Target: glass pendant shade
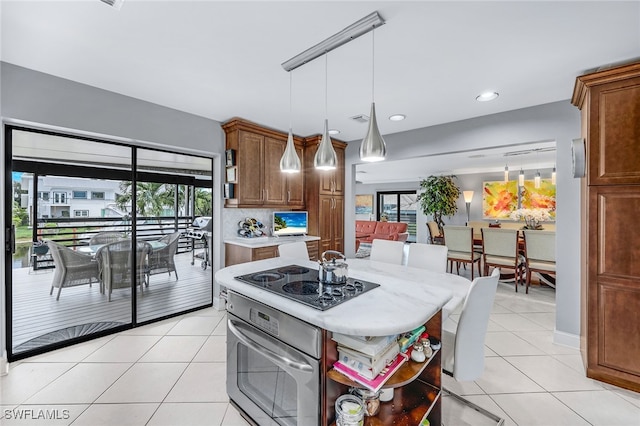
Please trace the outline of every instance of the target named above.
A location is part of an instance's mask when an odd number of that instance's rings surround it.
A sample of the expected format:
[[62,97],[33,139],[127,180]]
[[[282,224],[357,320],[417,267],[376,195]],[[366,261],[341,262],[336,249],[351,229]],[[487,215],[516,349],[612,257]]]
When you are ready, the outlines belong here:
[[554,185],[556,185],[556,168],[555,165],[552,171],[551,178],[551,183]]
[[373,162],[384,160],[386,155],[386,144],[378,128],[375,110],[375,103],[372,101],[370,114],[369,127],[367,133],[360,146],[360,158],[362,161]]
[[504,171],[504,181],[506,184],[509,180],[509,170],[508,165],[506,165]]
[[297,154],[293,139],[292,130],[290,127],[289,131],[286,147],[282,157],[280,161],[280,171],[288,173],[299,173],[301,169],[301,163],[300,159]]
[[541,185],[541,176],[539,171],[538,171],[535,176],[534,181],[534,185],[536,189],[539,189]]
[[518,185],[522,187],[523,185],[524,187],[524,181],[525,179],[524,172],[521,168],[521,170],[519,174],[518,181]]
[[337,155],[332,145],[329,133],[328,132],[328,119],[324,119],[324,130],[320,145],[319,145],[314,158],[314,167],[321,170],[332,170],[337,168]]

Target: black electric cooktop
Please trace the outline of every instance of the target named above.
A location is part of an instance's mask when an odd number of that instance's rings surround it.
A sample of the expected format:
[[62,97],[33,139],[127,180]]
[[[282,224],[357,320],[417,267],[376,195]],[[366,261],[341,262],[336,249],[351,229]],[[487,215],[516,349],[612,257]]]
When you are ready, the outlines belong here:
[[345,284],[334,285],[324,284],[319,281],[319,270],[297,265],[284,266],[234,277],[236,279],[298,302],[323,311],[356,297],[379,286],[379,284],[357,279],[349,278]]

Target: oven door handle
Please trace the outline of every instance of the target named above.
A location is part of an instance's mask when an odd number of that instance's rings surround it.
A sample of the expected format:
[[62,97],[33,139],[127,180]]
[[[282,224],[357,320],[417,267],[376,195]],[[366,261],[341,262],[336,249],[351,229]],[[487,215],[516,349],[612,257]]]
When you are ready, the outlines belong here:
[[291,368],[305,372],[313,373],[313,367],[306,363],[293,360],[285,356],[281,355],[250,338],[243,333],[239,328],[247,328],[243,324],[235,322],[228,318],[228,325],[229,329],[235,336],[239,340],[248,347],[256,349],[261,354],[276,364],[285,365]]

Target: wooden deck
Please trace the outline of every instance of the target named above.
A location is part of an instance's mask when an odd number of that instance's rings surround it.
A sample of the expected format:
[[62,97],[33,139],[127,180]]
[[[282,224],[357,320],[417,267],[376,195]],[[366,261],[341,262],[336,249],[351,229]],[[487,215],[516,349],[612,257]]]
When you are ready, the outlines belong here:
[[[91,323],[111,321],[125,323],[131,323],[131,289],[114,289],[109,303],[106,294],[100,294],[100,284],[84,285],[62,289],[59,300],[56,301],[57,288],[49,295],[53,273],[52,269],[31,271],[27,268],[13,269],[13,320],[12,324],[13,348],[29,340],[47,333],[72,326]],[[159,274],[151,276],[149,286],[141,293],[138,288],[137,307],[138,323],[212,303],[213,272],[210,267],[205,270],[201,268],[199,259],[195,259],[195,264],[191,265],[192,253],[182,253],[175,256],[176,267],[179,278],[176,282],[175,274]]]

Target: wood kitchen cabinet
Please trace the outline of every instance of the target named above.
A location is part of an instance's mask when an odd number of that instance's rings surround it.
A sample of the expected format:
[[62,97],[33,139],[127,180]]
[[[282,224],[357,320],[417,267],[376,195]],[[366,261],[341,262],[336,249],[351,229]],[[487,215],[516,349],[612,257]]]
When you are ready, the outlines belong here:
[[[268,245],[263,245],[256,247],[249,247],[228,242],[225,242],[225,266],[229,266],[237,264],[272,258],[278,257],[278,245],[283,242],[272,242]],[[304,241],[306,242],[309,259],[315,261],[319,259],[318,255],[319,249],[319,240]]]
[[583,190],[582,242],[581,319],[581,350],[588,377],[640,392],[640,335],[637,331],[640,326],[640,267],[636,260],[640,254],[640,229],[637,225],[638,212],[640,212],[640,85],[640,62],[599,71],[577,78],[572,103],[581,109],[583,137],[586,141],[586,178],[582,180]]
[[[251,207],[255,208],[264,207],[299,209],[304,208],[304,169],[299,173],[291,174],[281,172],[279,166],[280,161],[286,146],[287,134],[260,126],[242,119],[237,118],[225,123],[222,127],[226,135],[226,149],[232,149],[236,151],[236,184],[234,198],[225,199],[225,207]],[[299,138],[294,138],[298,155],[303,159],[303,140]]]
[[318,222],[319,226],[316,235],[320,236],[320,253],[329,250],[335,250],[344,253],[344,197],[339,197],[327,195],[321,195],[318,197],[319,203],[318,214]]
[[315,169],[313,164],[316,151],[321,139],[321,135],[305,138],[304,160],[305,178],[305,204],[309,214],[309,234],[320,236],[320,255],[327,250],[333,250],[344,252],[344,175],[346,143],[332,139],[332,143],[338,158],[337,169],[325,171]]

